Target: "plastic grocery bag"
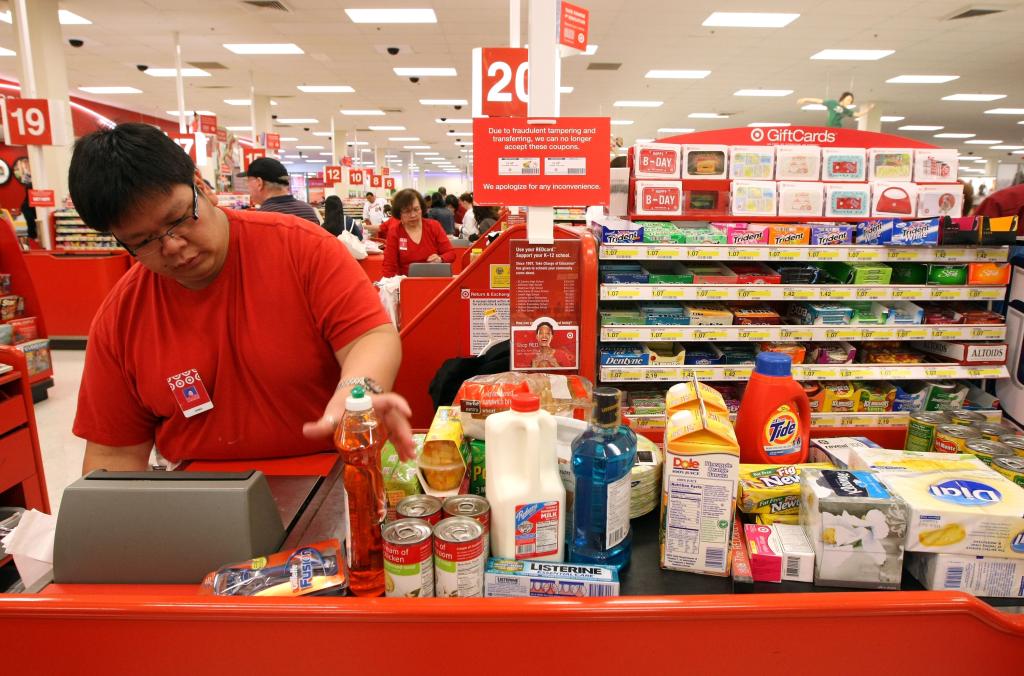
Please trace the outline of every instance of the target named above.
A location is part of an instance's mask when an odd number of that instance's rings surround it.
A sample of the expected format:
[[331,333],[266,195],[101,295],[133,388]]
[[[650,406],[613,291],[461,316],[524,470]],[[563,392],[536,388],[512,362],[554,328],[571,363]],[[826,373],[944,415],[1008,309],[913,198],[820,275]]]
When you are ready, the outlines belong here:
[[346,247],[355,260],[362,260],[367,258],[368,254],[364,244],[352,230],[352,226],[346,226],[346,229],[337,237]]
[[396,276],[382,279],[375,283],[379,290],[380,299],[385,310],[388,314],[393,324],[398,328],[399,316],[400,290],[400,285],[405,276]]

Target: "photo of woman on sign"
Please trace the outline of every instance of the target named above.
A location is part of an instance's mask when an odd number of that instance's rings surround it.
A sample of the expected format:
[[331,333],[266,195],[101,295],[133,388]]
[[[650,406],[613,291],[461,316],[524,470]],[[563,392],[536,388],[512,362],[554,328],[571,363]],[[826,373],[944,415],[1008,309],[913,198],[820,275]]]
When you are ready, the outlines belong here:
[[513,329],[514,368],[520,369],[553,370],[576,369],[578,332],[576,327],[559,326],[558,323],[548,317],[541,317],[531,325]]

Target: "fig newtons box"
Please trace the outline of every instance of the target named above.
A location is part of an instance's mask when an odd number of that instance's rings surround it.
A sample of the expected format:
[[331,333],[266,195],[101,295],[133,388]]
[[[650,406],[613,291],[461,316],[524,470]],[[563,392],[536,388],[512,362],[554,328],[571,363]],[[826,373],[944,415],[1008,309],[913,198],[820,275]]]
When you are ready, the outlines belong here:
[[705,387],[695,387],[688,391],[693,395],[677,405],[667,422],[665,434],[665,461],[660,526],[660,564],[662,568],[728,577],[731,569],[731,529],[735,512],[739,462],[739,446],[727,413],[719,412],[727,410],[720,394]]

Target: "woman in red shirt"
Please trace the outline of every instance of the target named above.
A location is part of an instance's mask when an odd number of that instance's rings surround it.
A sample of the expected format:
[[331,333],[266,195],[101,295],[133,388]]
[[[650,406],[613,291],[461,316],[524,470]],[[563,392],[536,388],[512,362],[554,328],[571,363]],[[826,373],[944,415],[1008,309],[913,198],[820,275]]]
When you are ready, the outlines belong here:
[[423,216],[426,211],[426,205],[422,196],[415,189],[404,189],[396,194],[392,201],[393,212],[400,219],[399,223],[389,228],[384,252],[383,277],[389,277],[397,275],[408,275],[410,264],[424,262],[443,262],[452,263],[455,258],[455,252],[441,224],[437,221]]

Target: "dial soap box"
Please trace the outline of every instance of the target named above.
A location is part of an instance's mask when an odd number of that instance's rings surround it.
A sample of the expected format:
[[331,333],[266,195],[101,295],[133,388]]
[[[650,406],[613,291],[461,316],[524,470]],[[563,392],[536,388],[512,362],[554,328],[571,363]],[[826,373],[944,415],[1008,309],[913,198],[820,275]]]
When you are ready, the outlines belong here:
[[665,459],[660,527],[660,564],[662,568],[728,577],[731,567],[731,529],[735,512],[739,459],[739,446],[721,395],[707,387],[684,383],[670,390],[668,406],[671,412],[665,431]]

